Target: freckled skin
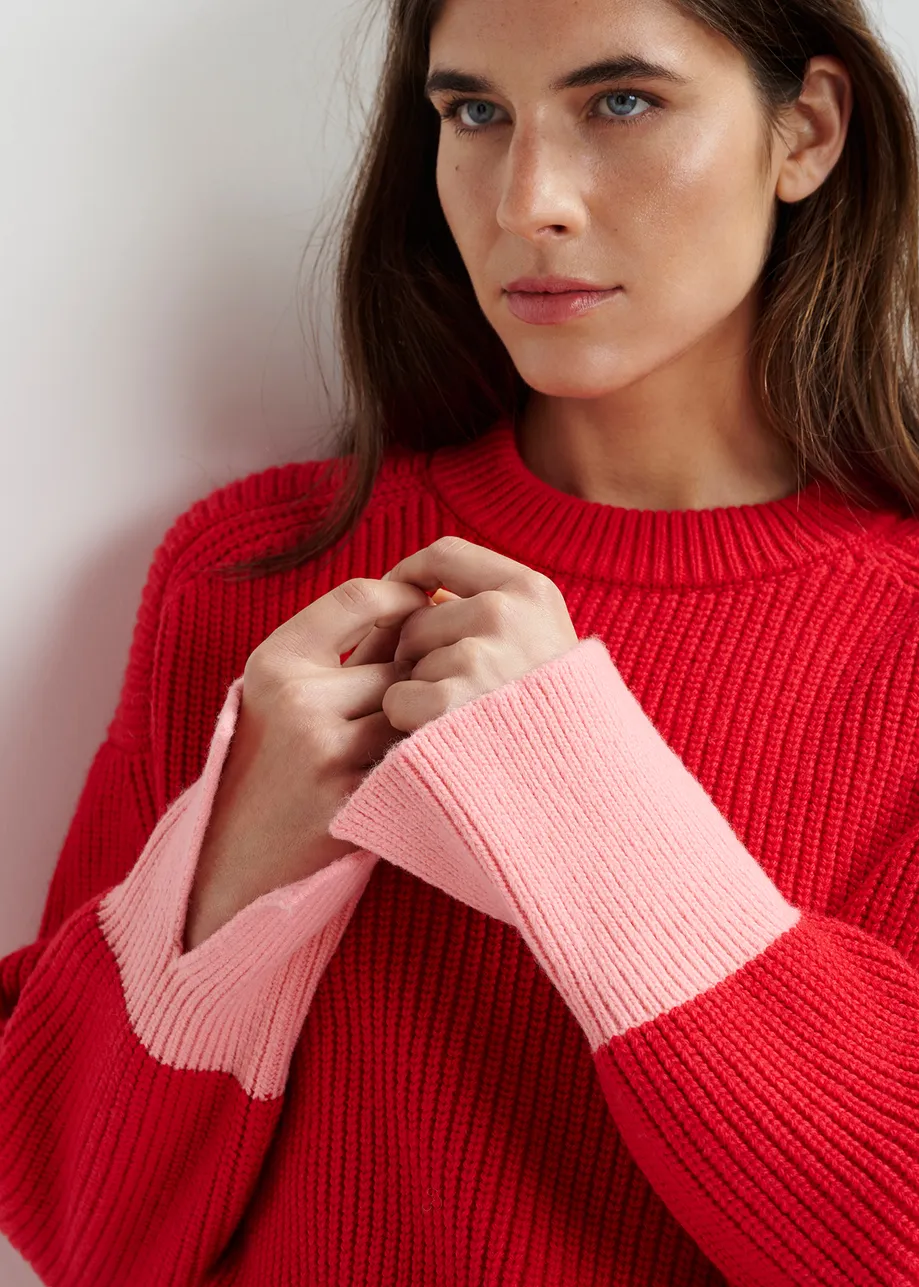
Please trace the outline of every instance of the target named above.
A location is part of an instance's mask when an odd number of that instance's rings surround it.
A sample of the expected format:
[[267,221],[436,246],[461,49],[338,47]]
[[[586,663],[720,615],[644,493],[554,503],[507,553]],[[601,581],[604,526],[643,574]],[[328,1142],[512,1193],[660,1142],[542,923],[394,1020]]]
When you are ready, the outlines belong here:
[[[816,129],[808,112],[796,112],[775,138],[768,175],[763,172],[761,112],[747,65],[731,42],[665,0],[448,0],[431,36],[429,67],[450,66],[491,78],[503,92],[461,94],[471,101],[456,120],[441,122],[436,174],[440,201],[482,309],[533,391],[524,418],[525,439],[546,480],[579,494],[657,507],[647,491],[636,497],[634,486],[657,487],[664,502],[698,491],[700,475],[722,476],[728,489],[757,476],[773,484],[787,482],[787,461],[770,445],[748,385],[747,351],[758,306],[757,283],[769,248],[777,199],[795,202],[815,191],[835,163],[844,142],[846,105],[835,108],[837,59],[816,58],[815,101],[822,101],[823,121]],[[515,276],[549,274],[581,277],[624,290],[601,307],[562,325],[531,326],[512,315],[500,287]],[[577,66],[629,52],[672,67],[689,83],[630,79],[551,93],[549,82]],[[630,124],[615,118],[611,96],[618,92],[639,95],[627,104]],[[456,136],[456,123],[480,130],[474,137]],[[444,111],[448,95],[438,95],[433,106]]]

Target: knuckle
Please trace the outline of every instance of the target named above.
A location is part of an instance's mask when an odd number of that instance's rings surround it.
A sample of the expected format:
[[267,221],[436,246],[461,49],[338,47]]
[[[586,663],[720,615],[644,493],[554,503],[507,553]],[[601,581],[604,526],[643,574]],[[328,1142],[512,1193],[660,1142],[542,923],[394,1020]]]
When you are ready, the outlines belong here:
[[468,668],[475,668],[482,658],[484,651],[484,642],[480,636],[466,636],[457,642],[455,646],[461,664]]
[[342,583],[334,588],[331,593],[347,608],[353,611],[364,611],[369,601],[376,596],[376,582],[366,577],[354,577]]
[[285,673],[277,648],[270,646],[269,642],[265,641],[253,650],[246,662],[244,670],[244,691],[249,695],[255,690],[262,690],[266,687],[280,683]]
[[525,581],[525,592],[528,598],[542,604],[555,604],[562,596],[558,587],[552,579],[540,573],[533,572]]
[[284,723],[299,744],[308,749],[310,754],[322,759],[334,758],[334,739],[336,735],[336,721],[332,718],[329,694],[321,685],[300,684],[289,686],[285,694]]
[[259,646],[249,657],[244,672],[244,690],[249,701],[255,700],[266,709],[279,712],[282,718],[293,720],[300,724],[322,705],[324,689],[320,674],[285,644],[280,642],[275,643],[269,639]]
[[334,771],[347,762],[349,749],[346,743],[342,732],[335,722],[327,719],[311,719],[306,727],[316,762]]
[[430,549],[440,552],[449,552],[464,548],[469,544],[465,539],[454,535],[443,535],[434,541]]
[[515,604],[512,598],[506,592],[498,590],[486,590],[480,594],[482,611],[486,628],[495,633],[499,633],[507,626],[515,612]]

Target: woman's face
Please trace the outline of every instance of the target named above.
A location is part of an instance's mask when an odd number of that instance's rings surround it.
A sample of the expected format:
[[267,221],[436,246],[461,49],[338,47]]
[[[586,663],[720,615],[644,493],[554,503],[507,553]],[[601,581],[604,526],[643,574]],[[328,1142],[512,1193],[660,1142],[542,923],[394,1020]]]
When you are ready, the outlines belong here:
[[[450,69],[490,81],[494,88],[428,94],[441,116],[455,97],[467,100],[452,120],[442,120],[436,174],[440,201],[483,311],[528,385],[554,396],[595,397],[614,391],[667,364],[713,332],[738,333],[746,343],[751,302],[771,237],[777,168],[764,175],[762,117],[746,62],[731,42],[664,0],[449,0],[431,35],[429,72]],[[516,278],[550,275],[580,278],[617,291],[598,306],[561,323],[537,325],[514,316],[504,286]],[[673,74],[609,74],[593,83],[558,89],[552,83],[589,64],[626,58],[659,65]]]

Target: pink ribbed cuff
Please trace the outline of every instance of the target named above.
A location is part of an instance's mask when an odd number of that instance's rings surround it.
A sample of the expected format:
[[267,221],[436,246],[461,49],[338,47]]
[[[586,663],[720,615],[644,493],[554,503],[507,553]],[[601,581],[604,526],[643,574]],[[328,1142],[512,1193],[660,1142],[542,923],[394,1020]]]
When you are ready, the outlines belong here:
[[218,720],[203,773],[165,812],[132,870],[100,903],[97,919],[119,966],[129,1023],[137,1037],[155,1059],[172,1067],[233,1073],[249,1096],[265,1100],[281,1095],[287,1081],[290,1059],[316,988],[378,860],[374,854],[350,853],[306,878],[260,896],[190,952],[182,952],[188,901],[200,852],[241,703],[242,676],[232,683]]
[[601,639],[593,636],[529,674],[447,713],[395,745],[339,810],[330,827],[331,835],[364,847],[518,929],[580,1023],[593,1048],[705,992],[761,953],[801,918],[731,829],[701,785],[664,741],[622,679]]

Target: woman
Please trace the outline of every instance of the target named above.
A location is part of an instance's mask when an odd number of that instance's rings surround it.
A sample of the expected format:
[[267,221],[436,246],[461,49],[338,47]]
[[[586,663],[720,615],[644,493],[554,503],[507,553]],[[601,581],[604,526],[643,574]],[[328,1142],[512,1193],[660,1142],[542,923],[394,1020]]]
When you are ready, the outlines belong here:
[[[38,940],[3,962],[1,1227],[48,1282],[262,1284],[901,1284],[919,1279],[919,719],[919,605],[916,130],[904,87],[855,0],[627,0],[398,1],[367,152],[345,236],[340,285],[348,410],[339,457],[255,474],[199,502],[171,528],[150,571],[118,710],[92,767],[53,880]],[[229,911],[219,929],[183,952],[187,901],[242,703],[245,659],[348,578],[382,578],[451,594],[365,636],[344,666],[386,654],[409,672],[386,690],[381,709],[401,736],[336,812],[328,833],[348,847],[337,860]],[[332,526],[298,538],[336,496],[347,498]],[[349,491],[327,467],[350,454]]]

